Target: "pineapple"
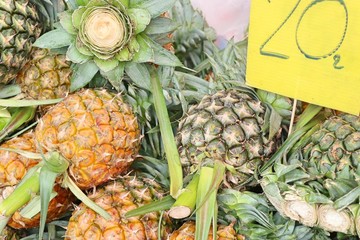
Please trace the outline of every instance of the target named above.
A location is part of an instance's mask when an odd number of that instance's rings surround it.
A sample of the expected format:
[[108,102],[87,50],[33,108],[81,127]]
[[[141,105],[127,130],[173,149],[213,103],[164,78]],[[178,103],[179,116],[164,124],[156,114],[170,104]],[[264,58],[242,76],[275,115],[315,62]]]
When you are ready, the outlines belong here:
[[70,219],[65,236],[65,239],[120,239],[126,239],[143,240],[158,239],[158,234],[159,224],[162,225],[160,231],[161,239],[167,239],[168,236],[172,229],[172,224],[166,214],[162,216],[162,222],[160,223],[160,214],[155,212],[135,217],[127,218],[124,215],[129,211],[154,200],[162,198],[164,192],[161,186],[152,179],[139,177],[135,175],[127,175],[115,181],[112,181],[101,187],[97,188],[95,192],[89,194],[89,198],[107,211],[111,215],[111,219],[107,221],[83,204],[80,204],[73,213]]
[[[10,194],[25,175],[28,169],[39,163],[34,159],[28,158],[12,151],[0,150],[0,167],[2,176],[0,179],[0,202]],[[57,195],[50,203],[47,221],[50,221],[59,217],[70,208],[73,198],[71,192],[56,185],[55,188]],[[35,153],[36,151],[34,136],[34,132],[29,132],[19,137],[14,138],[5,142],[1,146],[1,148],[7,148],[17,150],[21,150]],[[39,225],[40,214],[35,215],[34,217],[30,219],[22,217],[19,211],[14,213],[8,224],[10,226],[14,228],[31,228]]]
[[53,107],[41,118],[35,130],[35,136],[40,145],[43,149],[51,152],[56,151],[60,153],[70,164],[68,173],[80,189],[86,189],[94,187],[107,181],[126,171],[131,164],[139,149],[140,143],[140,133],[138,123],[129,105],[123,102],[120,96],[111,93],[103,89],[85,89],[69,95],[64,100]]
[[276,138],[272,139],[268,139],[267,132],[262,131],[265,120],[265,106],[258,100],[251,98],[248,94],[233,90],[227,90],[225,91],[220,91],[214,94],[205,96],[198,105],[191,107],[179,125],[177,137],[177,142],[184,171],[187,175],[197,170],[200,166],[212,164],[214,160],[219,160],[234,168],[236,170],[227,172],[226,184],[237,189],[239,184],[245,182],[263,162],[267,160],[274,151],[276,147],[277,142]]
[[66,60],[66,56],[64,54],[60,54],[44,49],[35,48],[32,52],[32,58],[20,71],[17,77],[17,82],[21,87],[21,89],[27,98],[39,100],[48,99],[63,98],[69,93],[70,85],[70,78],[72,74],[72,71],[70,67],[70,62]]
[[353,235],[357,233],[360,237],[359,213],[359,204],[358,197],[360,189],[358,180],[360,155],[360,117],[347,114],[343,114],[339,116],[332,116],[325,121],[319,126],[313,129],[309,137],[300,142],[301,149],[295,152],[288,157],[288,162],[282,164],[277,163],[276,167],[273,172],[266,173],[261,181],[261,184],[268,198],[282,215],[298,221],[308,226],[316,226],[330,232],[339,232]]
[[[25,157],[17,153],[9,151],[0,150],[0,175],[1,173],[0,182],[0,189],[9,186],[13,186],[19,183],[26,173],[28,169],[29,169],[39,163],[37,160]],[[5,142],[1,146],[1,148],[7,148],[26,151],[35,153],[36,151],[34,139],[34,132],[28,132],[19,137],[14,138]]]
[[8,227],[6,227],[0,234],[0,239],[5,240],[18,240],[19,238],[14,230]]
[[[169,240],[194,240],[195,238],[195,222],[193,221],[187,221],[178,229],[173,232],[170,237]],[[231,224],[227,226],[225,225],[219,225],[217,231],[217,240],[245,240],[245,237],[241,235],[237,235],[234,229],[232,224]],[[208,237],[209,240],[213,240],[213,230],[211,227]]]
[[[65,214],[71,207],[73,202],[75,199],[72,193],[68,190],[63,188],[57,183],[54,187],[54,191],[58,194],[50,202],[49,204],[46,223],[58,218]],[[40,223],[40,212],[31,218],[28,218],[21,216],[20,209],[14,213],[8,223],[8,226],[17,229],[31,228],[38,227]],[[6,198],[9,190],[13,190],[12,187],[1,188],[0,193],[1,195],[0,199]]]
[[32,43],[39,37],[43,29],[36,7],[30,0],[23,0],[19,1],[11,0],[0,0],[0,20],[1,24],[0,35],[0,83],[6,83],[13,79],[21,68],[23,67],[29,58],[32,47]]
[[171,12],[171,16],[175,23],[178,24],[178,28],[173,32],[173,36],[175,51],[175,53],[186,66],[191,68],[197,66],[205,57],[206,59],[206,54],[212,55],[212,42],[216,40],[216,34],[214,29],[208,26],[206,21],[201,13],[193,8],[190,0],[177,0]]

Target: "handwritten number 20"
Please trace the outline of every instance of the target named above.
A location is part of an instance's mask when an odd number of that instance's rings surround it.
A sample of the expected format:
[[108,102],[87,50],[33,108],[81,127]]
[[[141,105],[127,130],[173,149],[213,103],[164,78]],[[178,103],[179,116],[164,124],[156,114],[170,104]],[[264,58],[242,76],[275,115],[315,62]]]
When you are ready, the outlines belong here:
[[[315,0],[308,5],[302,13],[300,17],[296,26],[295,38],[298,50],[306,57],[312,59],[319,59],[326,58],[333,55],[341,46],[345,37],[347,31],[348,19],[348,11],[344,0]],[[310,9],[312,9],[315,5],[320,7],[322,3],[328,2],[329,1],[335,1],[339,3],[338,7],[342,7],[345,13],[345,25],[344,30],[338,43],[329,50],[320,54],[309,53],[299,40],[299,28],[304,18],[308,13]],[[288,21],[292,17],[293,13],[297,10],[302,0],[298,0],[294,7],[289,14],[285,19],[266,41],[262,44],[260,48],[260,52],[262,55],[279,58],[283,59],[287,59],[290,57],[286,54],[272,51],[265,51],[264,48],[280,30]],[[340,56],[336,54],[338,62]]]

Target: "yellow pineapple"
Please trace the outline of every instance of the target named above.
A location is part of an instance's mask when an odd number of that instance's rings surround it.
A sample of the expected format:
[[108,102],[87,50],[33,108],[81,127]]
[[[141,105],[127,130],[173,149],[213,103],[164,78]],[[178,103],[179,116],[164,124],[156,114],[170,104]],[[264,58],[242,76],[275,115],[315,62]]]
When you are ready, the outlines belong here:
[[[0,180],[0,202],[10,194],[25,175],[29,169],[39,163],[39,161],[34,159],[28,158],[12,151],[0,150],[0,171],[1,175]],[[57,193],[57,196],[51,200],[49,205],[47,221],[50,221],[59,217],[69,209],[74,198],[71,192],[61,187],[58,183],[54,189]],[[34,132],[29,132],[27,133],[3,143],[0,147],[5,149],[7,148],[17,150],[21,150],[35,153],[36,151],[34,136]],[[16,211],[8,223],[8,225],[14,228],[31,228],[39,226],[40,213],[30,219],[22,216],[19,211]]]
[[[193,221],[187,221],[178,229],[172,233],[169,239],[170,240],[194,240],[195,238],[195,222]],[[227,226],[225,225],[219,225],[217,231],[217,235],[216,239],[219,240],[245,240],[245,237],[236,233],[233,227],[233,224],[231,224]],[[211,226],[210,232],[209,230],[208,240],[213,240],[213,230]]]
[[52,107],[40,120],[35,130],[35,134],[36,138],[43,150],[51,152],[58,152],[70,163],[68,171],[69,175],[81,189],[85,189],[94,187],[109,180],[126,171],[134,159],[138,152],[140,145],[140,132],[137,120],[128,104],[124,103],[120,95],[111,93],[104,89],[85,89],[69,95],[61,102]]
[[71,240],[75,239],[79,240],[92,239],[103,240],[107,239],[118,240],[122,239],[135,240],[154,240],[158,239],[158,232],[159,224],[162,224],[161,229],[161,239],[166,239],[171,231],[171,222],[165,213],[162,218],[163,222],[159,223],[160,215],[158,212],[149,213],[144,215],[128,218],[124,216],[128,211],[149,203],[155,199],[161,198],[164,192],[161,186],[152,179],[143,178],[132,175],[128,175],[99,188],[95,192],[90,193],[88,197],[108,212],[111,216],[111,220],[106,220],[89,208],[82,204],[74,211],[68,225],[65,239]]

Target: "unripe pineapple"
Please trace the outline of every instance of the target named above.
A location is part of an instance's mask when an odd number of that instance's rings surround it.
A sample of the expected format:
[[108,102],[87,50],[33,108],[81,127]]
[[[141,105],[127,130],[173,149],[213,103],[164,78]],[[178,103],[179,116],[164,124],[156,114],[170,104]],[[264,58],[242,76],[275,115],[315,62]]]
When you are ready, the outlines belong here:
[[[194,240],[195,238],[195,222],[193,221],[187,221],[178,229],[173,232],[170,237],[169,240]],[[236,233],[234,229],[232,224],[231,224],[227,226],[223,225],[219,225],[217,231],[217,235],[216,240],[245,240],[245,237]],[[213,240],[213,230],[211,226],[211,228],[208,236],[208,240]]]
[[35,135],[42,148],[50,152],[55,151],[59,152],[70,164],[68,173],[79,187],[83,189],[91,188],[107,181],[126,171],[134,159],[139,149],[140,143],[140,133],[137,120],[128,104],[124,103],[120,96],[111,93],[105,90],[96,89],[85,89],[69,95],[62,101],[50,109],[40,120],[35,130]]
[[298,221],[305,225],[312,227],[315,226],[330,232],[340,232],[353,235],[357,233],[360,237],[360,229],[357,224],[359,220],[359,202],[358,197],[360,189],[358,175],[360,171],[360,117],[347,114],[342,114],[338,116],[332,116],[318,126],[318,130],[313,132],[309,137],[304,147],[290,156],[287,165],[282,165],[281,168],[274,168],[274,172],[268,172],[260,182],[268,198],[282,215]]
[[[28,158],[17,153],[10,151],[0,150],[0,167],[1,171],[0,186],[0,202],[10,194],[25,175],[30,168],[38,163],[38,160]],[[51,200],[48,211],[47,221],[53,220],[59,217],[68,210],[74,198],[71,193],[72,192],[60,187],[58,184],[54,186],[57,193],[57,196]],[[0,148],[6,148],[31,152],[35,153],[36,151],[34,136],[33,132],[29,132],[21,136],[14,138],[2,144]],[[30,219],[22,217],[18,211],[13,215],[8,224],[10,226],[14,228],[31,228],[39,226],[40,213],[36,215]]]
[[108,212],[111,216],[110,220],[106,220],[89,208],[82,204],[74,211],[68,225],[65,239],[75,239],[79,240],[84,239],[95,239],[102,240],[109,239],[154,240],[158,239],[158,229],[160,223],[161,225],[161,239],[166,239],[172,228],[171,223],[166,215],[164,215],[161,223],[159,222],[160,214],[155,212],[135,217],[127,218],[124,216],[128,211],[149,203],[154,200],[160,199],[164,193],[161,186],[152,179],[142,178],[132,175],[127,175],[118,180],[109,182],[103,187],[97,188],[95,192],[89,194],[89,198]]
[[212,165],[213,160],[219,160],[235,168],[236,171],[227,173],[227,183],[234,187],[239,183],[243,182],[248,179],[261,164],[269,158],[276,145],[276,140],[272,139],[267,139],[267,132],[262,130],[265,124],[265,106],[258,100],[251,98],[248,94],[233,90],[220,91],[212,95],[205,96],[198,105],[191,107],[188,112],[180,123],[177,138],[177,142],[182,163],[185,173],[188,174],[194,171],[201,165]]
[[29,58],[32,47],[32,43],[39,37],[42,31],[42,24],[39,18],[36,7],[34,5],[30,0],[0,0],[0,43],[0,83],[6,83],[13,79],[21,68],[22,68]]
[[32,59],[22,68],[17,77],[17,81],[26,97],[27,98],[40,100],[47,99],[63,98],[69,93],[70,83],[70,78],[73,70],[70,67],[70,62],[66,60],[66,55],[53,52],[51,52],[47,49],[34,48],[32,52]]

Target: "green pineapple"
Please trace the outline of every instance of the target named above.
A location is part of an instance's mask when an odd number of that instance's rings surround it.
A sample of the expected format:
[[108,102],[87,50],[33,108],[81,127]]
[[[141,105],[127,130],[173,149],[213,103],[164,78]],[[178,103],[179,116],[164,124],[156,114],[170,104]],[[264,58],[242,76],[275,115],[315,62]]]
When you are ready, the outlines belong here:
[[0,0],[0,17],[1,27],[0,32],[1,36],[0,41],[0,83],[7,83],[15,77],[18,71],[22,68],[29,58],[32,47],[32,43],[39,37],[43,29],[36,7],[31,1],[27,0],[16,1],[14,0]]
[[56,12],[62,11],[65,7],[65,2],[58,0],[52,0],[50,5],[48,1],[40,0],[1,0],[0,3],[0,71],[0,83],[6,83],[13,79],[30,58],[33,43],[40,37],[41,33],[45,31],[47,27],[51,26],[52,21],[56,18]]
[[360,118],[356,116],[345,114],[338,116],[332,116],[314,129],[308,137],[302,140],[298,151],[294,151],[291,155],[289,154],[288,161],[284,163],[276,163],[273,172],[268,172],[261,181],[262,186],[269,199],[282,215],[298,221],[308,226],[316,226],[330,232],[339,232],[352,235],[357,233],[360,237],[359,212],[359,206],[358,196],[360,192],[359,182],[360,140]]
[[179,125],[177,137],[177,143],[184,171],[186,175],[190,174],[197,170],[201,166],[212,165],[216,159],[230,166],[234,171],[227,171],[226,184],[234,188],[238,188],[239,184],[245,182],[249,177],[253,175],[255,170],[271,156],[275,149],[277,144],[276,136],[272,139],[268,139],[268,132],[262,130],[266,120],[265,115],[266,107],[258,100],[252,98],[244,92],[233,90],[221,91],[214,94],[205,96],[199,104],[191,107],[182,120]]
[[178,24],[178,28],[173,32],[173,39],[174,43],[175,53],[185,65],[192,68],[196,66],[200,63],[206,58],[206,54],[212,54],[212,42],[216,40],[216,34],[214,29],[208,26],[207,22],[203,16],[199,11],[194,9],[192,5],[190,0],[178,0],[172,9],[171,14],[172,19]]

